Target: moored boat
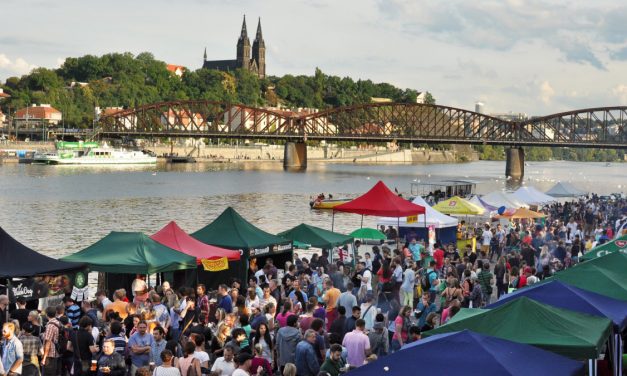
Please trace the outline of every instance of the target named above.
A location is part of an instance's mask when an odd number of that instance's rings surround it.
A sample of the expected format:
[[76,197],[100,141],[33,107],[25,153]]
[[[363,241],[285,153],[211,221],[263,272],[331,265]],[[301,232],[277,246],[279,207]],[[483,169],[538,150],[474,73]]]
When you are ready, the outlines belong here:
[[157,157],[141,151],[112,148],[105,144],[101,147],[96,143],[81,143],[58,142],[56,145],[58,151],[49,153],[37,153],[33,158],[33,163],[37,164],[60,165],[81,165],[134,164],[156,164]]
[[310,201],[310,207],[313,209],[331,209],[337,206],[350,201],[350,199],[323,199],[317,198],[314,200]]

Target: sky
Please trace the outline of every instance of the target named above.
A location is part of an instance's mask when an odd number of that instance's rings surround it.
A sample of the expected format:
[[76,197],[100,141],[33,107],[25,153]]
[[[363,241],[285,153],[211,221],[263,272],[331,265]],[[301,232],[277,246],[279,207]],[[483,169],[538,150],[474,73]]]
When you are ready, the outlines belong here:
[[537,116],[590,107],[627,105],[627,2],[616,0],[553,0],[549,1],[503,0],[340,0],[103,0],[2,0],[3,23],[0,33],[0,81],[27,73],[35,67],[57,68],[68,57],[117,52],[151,52],[159,60],[196,69],[201,67],[204,47],[210,60],[234,59],[243,16],[246,15],[251,44],[260,16],[266,47],[267,74],[279,76],[290,74],[312,75],[317,67],[327,74],[390,83],[400,87],[432,92],[438,104],[473,110],[476,101],[483,101],[486,113],[522,112]]

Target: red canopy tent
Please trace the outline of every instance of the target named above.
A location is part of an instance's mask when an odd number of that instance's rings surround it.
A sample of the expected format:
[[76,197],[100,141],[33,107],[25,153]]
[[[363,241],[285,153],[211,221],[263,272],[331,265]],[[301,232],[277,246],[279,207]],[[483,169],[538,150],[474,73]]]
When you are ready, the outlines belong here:
[[413,203],[399,196],[390,190],[382,181],[378,181],[369,191],[351,201],[334,207],[333,211],[347,212],[364,215],[371,215],[389,217],[404,217],[415,216],[426,213],[425,207]]
[[240,260],[240,252],[205,244],[190,236],[184,231],[174,221],[170,221],[166,226],[150,237],[152,239],[166,246],[186,254],[196,257],[199,264],[201,259],[216,259],[225,257],[230,261],[236,261]]

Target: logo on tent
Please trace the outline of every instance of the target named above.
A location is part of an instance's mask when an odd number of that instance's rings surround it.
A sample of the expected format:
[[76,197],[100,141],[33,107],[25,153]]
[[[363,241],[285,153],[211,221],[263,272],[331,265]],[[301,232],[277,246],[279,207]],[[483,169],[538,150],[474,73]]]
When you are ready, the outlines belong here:
[[625,248],[627,245],[627,241],[621,240],[617,240],[619,241],[615,241],[615,244],[620,248]]
[[449,207],[450,205],[451,207],[456,206],[457,202],[455,201],[450,201],[449,203]]

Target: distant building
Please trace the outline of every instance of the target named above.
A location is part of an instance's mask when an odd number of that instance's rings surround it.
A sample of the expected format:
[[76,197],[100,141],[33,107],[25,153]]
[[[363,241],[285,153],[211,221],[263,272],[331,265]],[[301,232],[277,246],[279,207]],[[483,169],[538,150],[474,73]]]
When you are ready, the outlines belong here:
[[183,74],[186,69],[184,66],[169,64],[167,64],[167,70],[171,72],[180,78]]
[[251,109],[234,106],[224,114],[224,124],[230,124],[230,129],[222,129],[225,131],[235,132],[240,131],[242,127],[247,131],[271,133],[275,131],[280,124],[279,115],[283,117],[299,117],[317,113],[319,109],[305,108],[287,109],[283,108],[269,107],[263,108],[278,114],[261,114],[255,119],[255,111]]
[[257,74],[260,78],[264,78],[266,74],[265,45],[262,34],[260,19],[259,20],[255,39],[252,46],[252,56],[250,41],[247,34],[246,20],[244,15],[241,33],[237,43],[235,60],[207,60],[207,52],[205,47],[203,64],[203,68],[224,71],[233,71],[239,68],[245,69]]
[[199,113],[194,113],[190,115],[187,111],[181,110],[176,111],[171,109],[170,110],[161,114],[161,121],[162,125],[166,126],[168,125],[173,126],[175,130],[181,130],[179,131],[188,130],[196,130],[207,131],[207,125],[203,124],[204,120],[203,116]]
[[482,102],[476,102],[475,105],[475,112],[481,114],[485,114],[485,104]]
[[372,102],[370,103],[392,103],[393,101],[392,99],[388,98],[375,97],[371,97],[370,101]]
[[424,104],[426,100],[426,92],[419,92],[417,95],[416,99],[416,103],[420,104]]
[[14,117],[16,125],[21,126],[30,125],[32,128],[44,125],[50,126],[51,125],[58,125],[62,119],[62,113],[48,104],[44,104],[36,105],[34,104],[30,107],[23,108],[17,110]]
[[511,112],[505,113],[491,113],[490,116],[498,118],[503,120],[515,122],[517,121],[521,121],[529,119],[529,116],[525,113],[514,113],[510,111]]
[[0,99],[2,99],[9,98],[10,96],[9,94],[5,93],[4,92],[2,88],[0,88]]

